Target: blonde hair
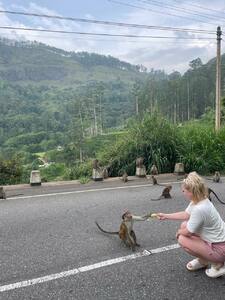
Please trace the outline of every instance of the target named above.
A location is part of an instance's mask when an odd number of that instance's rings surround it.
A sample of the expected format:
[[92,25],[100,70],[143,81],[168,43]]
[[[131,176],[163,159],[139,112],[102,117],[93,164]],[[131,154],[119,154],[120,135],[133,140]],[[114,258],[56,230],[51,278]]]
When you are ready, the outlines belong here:
[[205,184],[203,179],[196,173],[198,172],[191,172],[187,177],[187,178],[183,180],[183,187],[187,190],[193,194],[192,202],[197,203],[202,200],[208,197],[208,189]]

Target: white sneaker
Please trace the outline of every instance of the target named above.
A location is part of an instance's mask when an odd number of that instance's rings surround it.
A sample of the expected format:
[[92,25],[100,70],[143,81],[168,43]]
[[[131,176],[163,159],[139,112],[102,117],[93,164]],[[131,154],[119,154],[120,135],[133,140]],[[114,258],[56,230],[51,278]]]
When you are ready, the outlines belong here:
[[216,266],[212,265],[211,268],[205,270],[205,272],[208,277],[215,278],[225,275],[225,267],[224,265],[218,269],[217,270]]

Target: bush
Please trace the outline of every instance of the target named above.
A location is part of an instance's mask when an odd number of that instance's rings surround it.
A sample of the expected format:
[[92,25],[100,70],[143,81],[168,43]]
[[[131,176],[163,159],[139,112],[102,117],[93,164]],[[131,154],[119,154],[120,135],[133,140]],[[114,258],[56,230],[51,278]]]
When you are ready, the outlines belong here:
[[172,172],[178,156],[177,150],[178,138],[176,131],[176,127],[171,124],[159,115],[156,115],[152,117],[146,114],[142,121],[132,121],[129,126],[127,134],[125,135],[109,148],[105,148],[98,156],[99,160],[103,162],[104,165],[110,165],[109,175],[114,176],[118,176],[122,171],[126,171],[130,175],[134,175],[136,167],[136,158],[140,156],[144,158],[144,164],[148,171],[154,163],[156,165],[160,172]]
[[220,171],[224,169],[225,163],[223,147],[225,146],[224,137],[225,139],[225,130],[221,131],[217,136],[212,126],[195,123],[190,123],[179,129],[179,137],[181,142],[178,150],[180,158],[180,161],[184,163],[186,172],[194,170],[200,173],[205,174],[212,173],[218,170]]

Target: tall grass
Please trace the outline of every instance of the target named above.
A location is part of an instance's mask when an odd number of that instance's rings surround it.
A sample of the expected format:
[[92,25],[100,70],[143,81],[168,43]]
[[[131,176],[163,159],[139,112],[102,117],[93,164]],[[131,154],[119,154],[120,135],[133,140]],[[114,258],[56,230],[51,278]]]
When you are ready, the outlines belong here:
[[221,130],[221,132],[217,134],[214,129],[211,125],[202,124],[198,123],[190,123],[178,129],[178,134],[180,142],[178,149],[180,160],[184,163],[186,171],[187,172],[194,170],[198,171],[199,173],[206,174],[214,172],[216,170],[223,171],[225,164],[224,150],[225,142],[225,130]]
[[131,121],[128,128],[127,134],[115,144],[99,153],[100,160],[104,161],[104,163],[110,165],[110,172],[112,176],[116,176],[123,171],[127,171],[129,175],[134,175],[136,166],[135,162],[137,157],[143,157],[145,165],[148,171],[154,163],[156,164],[160,172],[171,172],[177,159],[178,155],[176,148],[178,142],[177,138],[176,127],[171,124],[165,119],[158,115],[151,117],[146,114],[142,121]]
[[135,175],[135,162],[137,157],[142,156],[148,172],[153,163],[155,164],[161,173],[174,172],[174,167],[176,162],[183,162],[185,167],[185,171],[189,172],[194,170],[202,174],[206,174],[213,173],[216,169],[222,172],[225,168],[225,127],[216,133],[213,127],[212,123],[190,122],[180,126],[175,126],[158,114],[152,117],[146,114],[142,121],[131,121],[126,134],[114,144],[98,153],[98,158],[106,165],[110,165],[110,176],[119,176],[124,170],[130,175]]

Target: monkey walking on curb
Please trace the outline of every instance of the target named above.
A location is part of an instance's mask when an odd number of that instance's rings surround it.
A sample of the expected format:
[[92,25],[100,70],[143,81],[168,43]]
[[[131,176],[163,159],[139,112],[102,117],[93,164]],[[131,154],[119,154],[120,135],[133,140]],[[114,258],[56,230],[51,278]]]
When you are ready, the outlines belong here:
[[163,199],[168,199],[173,197],[171,196],[170,191],[172,190],[172,186],[171,185],[167,185],[163,190],[162,193],[159,198],[154,199],[150,199],[153,201],[157,201]]
[[122,221],[120,225],[119,231],[107,231],[105,230],[99,225],[97,221],[95,221],[96,224],[99,229],[104,233],[109,234],[113,234],[118,235],[121,240],[133,250],[131,251],[135,251],[135,247],[139,247],[141,245],[137,243],[136,235],[133,229],[133,225],[135,221],[144,221],[151,217],[151,214],[148,214],[144,216],[138,216],[131,214],[131,212],[130,211],[126,211],[122,216]]

